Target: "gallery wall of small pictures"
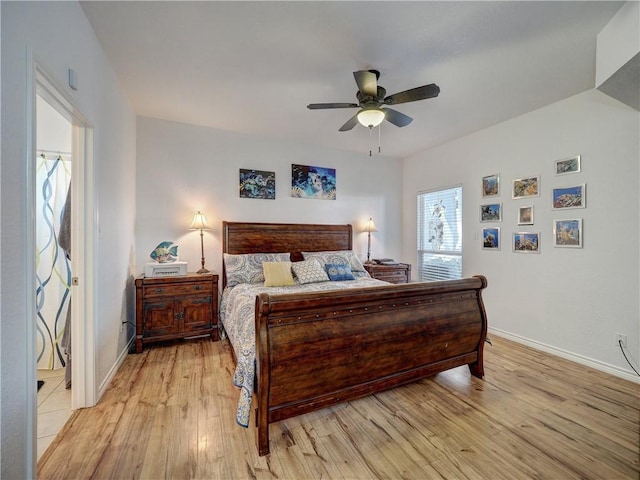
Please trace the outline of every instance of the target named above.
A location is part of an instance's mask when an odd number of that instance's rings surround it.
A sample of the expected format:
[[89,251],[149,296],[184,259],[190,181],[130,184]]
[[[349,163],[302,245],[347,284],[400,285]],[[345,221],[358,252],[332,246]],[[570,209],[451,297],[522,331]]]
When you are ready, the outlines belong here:
[[[586,208],[586,184],[569,180],[579,178],[580,175],[568,177],[563,186],[552,188],[548,207],[560,217],[552,220],[552,246],[559,248],[583,248],[583,219],[573,215],[563,215],[564,210]],[[526,203],[518,206],[516,221],[518,228],[512,230],[509,240],[513,253],[541,253],[541,235],[536,226],[533,200],[541,195],[541,175],[531,175],[511,180],[508,186],[512,202]],[[503,223],[503,203],[496,200],[501,197],[502,186],[499,172],[482,177],[482,200],[479,213],[480,222],[487,225],[482,227],[481,249],[491,251],[500,251],[502,246],[501,227],[494,223]],[[556,177],[581,173],[581,155],[572,157],[553,161],[553,170]]]

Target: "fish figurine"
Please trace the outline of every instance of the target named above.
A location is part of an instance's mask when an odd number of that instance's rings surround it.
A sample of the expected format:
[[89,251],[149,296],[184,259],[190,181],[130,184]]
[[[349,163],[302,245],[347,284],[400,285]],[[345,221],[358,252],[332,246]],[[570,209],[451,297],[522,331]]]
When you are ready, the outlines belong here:
[[150,257],[155,261],[159,263],[168,263],[176,261],[178,258],[178,246],[169,241],[163,241],[151,252]]

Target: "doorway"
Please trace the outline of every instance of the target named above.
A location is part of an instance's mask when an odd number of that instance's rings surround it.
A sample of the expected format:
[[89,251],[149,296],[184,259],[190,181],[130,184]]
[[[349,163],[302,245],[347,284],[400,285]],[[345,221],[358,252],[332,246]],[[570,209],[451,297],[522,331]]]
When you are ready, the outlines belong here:
[[[91,125],[75,106],[73,99],[60,88],[38,62],[34,61],[28,80],[32,94],[28,101],[32,127],[29,142],[32,147],[29,157],[29,165],[30,217],[33,221],[29,243],[33,246],[34,258],[28,271],[28,284],[33,285],[32,300],[32,322],[28,322],[27,330],[33,343],[26,359],[31,378],[27,382],[33,385],[33,398],[37,398],[37,363],[42,337],[49,336],[52,340],[52,352],[44,354],[54,368],[69,363],[66,353],[67,348],[72,354],[70,374],[58,391],[66,391],[66,382],[71,380],[69,411],[95,405],[97,394],[95,382],[94,307],[94,234],[96,222],[94,207],[93,148],[93,130]],[[54,164],[66,177],[59,188],[66,204],[67,192],[71,192],[68,212],[70,212],[70,255],[58,251],[59,263],[52,276],[63,277],[62,297],[66,293],[66,298],[59,300],[60,311],[56,310],[58,325],[53,327],[51,335],[40,332],[41,325],[36,323],[41,301],[36,292],[42,282],[36,267],[39,262],[36,219],[46,207],[38,199],[39,195],[52,199],[53,185],[38,186],[39,169],[53,170],[50,165],[41,165],[43,153],[45,162]],[[40,434],[38,419],[40,397],[29,414],[33,438],[34,461],[41,452],[36,440]],[[66,325],[71,334],[66,350],[61,344]],[[47,126],[39,125],[38,120],[47,115],[54,120]],[[48,210],[52,217],[60,216],[65,206]],[[46,143],[43,139],[57,136],[60,143]],[[50,228],[59,235],[60,218]],[[68,324],[66,312],[71,309]],[[42,327],[45,331],[50,327]]]
[[71,244],[71,179],[73,158],[72,153],[72,124],[38,94],[36,100],[36,141],[37,149],[35,174],[36,178],[35,198],[36,296],[36,350],[38,399],[37,404],[37,449],[39,459],[71,415],[71,304],[72,283]]

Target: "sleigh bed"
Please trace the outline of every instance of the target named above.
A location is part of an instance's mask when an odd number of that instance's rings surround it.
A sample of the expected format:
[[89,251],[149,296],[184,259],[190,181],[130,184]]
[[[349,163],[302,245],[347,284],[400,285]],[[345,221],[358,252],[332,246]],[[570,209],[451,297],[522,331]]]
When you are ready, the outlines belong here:
[[[297,293],[298,287],[264,287],[262,283],[250,285],[229,281],[226,262],[259,254],[287,254],[292,262],[298,262],[315,252],[348,252],[352,250],[352,225],[281,224],[223,222],[223,295],[220,320],[229,337],[237,367],[233,382],[242,388],[237,422],[247,427],[252,398],[255,402],[258,454],[269,454],[269,424],[421,379],[466,364],[474,376],[483,378],[483,349],[487,331],[487,321],[481,293],[488,283],[483,276],[447,281],[401,284],[389,284],[372,279],[364,272],[353,281],[326,282]],[[245,326],[239,326],[231,313],[234,307],[233,292],[249,297],[252,309],[244,306]],[[237,340],[241,328],[255,339],[243,343]],[[333,290],[338,285],[345,288]]]

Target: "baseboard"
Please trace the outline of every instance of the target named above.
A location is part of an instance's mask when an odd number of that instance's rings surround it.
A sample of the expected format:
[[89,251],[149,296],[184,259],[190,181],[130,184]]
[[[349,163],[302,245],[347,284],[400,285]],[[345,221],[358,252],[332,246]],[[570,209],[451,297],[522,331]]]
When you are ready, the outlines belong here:
[[117,372],[127,356],[135,340],[135,334],[129,341],[125,349],[121,352],[116,361],[108,373],[105,379],[99,387],[98,392],[98,400],[100,399],[106,390],[110,383],[110,382]]
[[586,357],[555,347],[536,341],[494,328],[489,328],[488,333],[516,342],[527,346],[589,367],[615,376],[632,382],[640,384],[640,377],[631,372],[615,366]]

